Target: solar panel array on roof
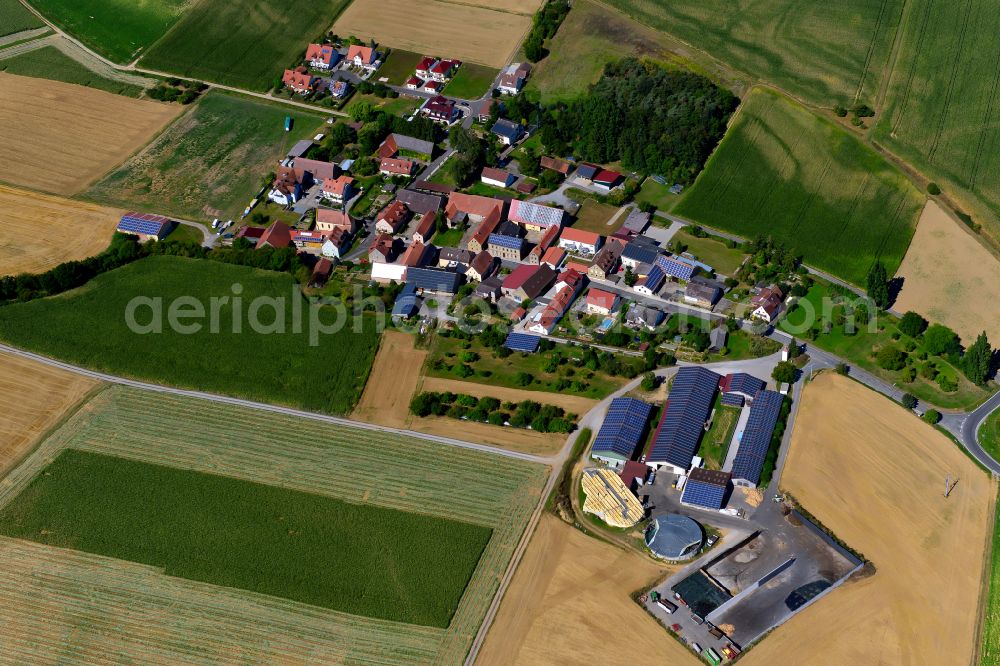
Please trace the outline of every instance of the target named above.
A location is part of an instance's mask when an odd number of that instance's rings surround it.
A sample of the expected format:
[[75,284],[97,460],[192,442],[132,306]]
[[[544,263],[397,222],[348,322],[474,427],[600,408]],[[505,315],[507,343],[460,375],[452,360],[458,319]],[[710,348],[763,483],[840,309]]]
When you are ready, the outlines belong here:
[[511,249],[520,250],[524,244],[524,240],[518,237],[502,235],[493,233],[489,235],[488,244]]
[[721,401],[723,405],[729,406],[740,407],[744,406],[744,398],[742,395],[735,393],[727,393],[722,396]]
[[513,351],[518,351],[530,353],[536,352],[539,346],[541,337],[522,333],[510,332],[505,341],[504,346]]
[[684,469],[688,468],[697,449],[699,440],[711,409],[720,378],[719,374],[702,367],[690,366],[682,368],[677,372],[668,396],[668,401],[656,433],[651,451],[646,461],[650,463],[668,463]]
[[662,270],[657,266],[653,266],[650,270],[643,282],[642,286],[650,292],[654,293],[658,291],[665,281],[666,277]]
[[725,489],[717,486],[695,481],[688,481],[686,485],[681,499],[682,503],[688,504],[705,508],[717,510],[722,508],[725,493]]
[[592,453],[611,453],[626,459],[631,457],[639,443],[645,430],[652,407],[647,403],[630,397],[620,397],[613,399],[606,416],[592,446]]
[[457,273],[439,268],[425,267],[409,267],[406,272],[406,284],[412,284],[418,289],[447,293],[455,293],[460,285],[462,276]]
[[728,376],[728,384],[725,389],[728,393],[741,393],[747,396],[754,396],[760,391],[764,390],[766,386],[765,382],[754,376],[742,372],[740,373],[734,373]]
[[732,473],[734,479],[746,480],[755,485],[760,482],[760,476],[778,418],[784,397],[778,392],[762,390],[757,393],[751,406],[749,415],[733,465]]
[[157,235],[162,231],[164,227],[170,223],[169,219],[158,215],[129,212],[122,216],[117,228],[121,232],[148,235]]
[[693,264],[675,257],[662,255],[656,258],[655,265],[667,274],[682,280],[690,280],[697,268]]

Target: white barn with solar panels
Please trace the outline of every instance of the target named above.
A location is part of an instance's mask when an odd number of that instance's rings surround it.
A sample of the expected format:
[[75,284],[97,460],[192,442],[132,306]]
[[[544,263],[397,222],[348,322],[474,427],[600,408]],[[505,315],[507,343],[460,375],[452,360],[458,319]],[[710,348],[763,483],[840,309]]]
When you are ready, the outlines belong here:
[[616,469],[620,469],[634,454],[645,433],[652,407],[648,403],[629,397],[614,398],[591,448],[591,459],[599,460]]
[[740,438],[738,448],[731,471],[733,484],[745,487],[756,487],[759,481],[784,399],[781,394],[773,391],[763,390],[756,394],[749,409],[749,417]]
[[653,439],[652,447],[645,463],[654,468],[665,466],[680,475],[690,468],[711,411],[721,376],[707,368],[696,366],[688,366],[680,369],[675,375],[661,419]]
[[143,242],[150,240],[161,241],[173,230],[175,224],[170,219],[159,215],[134,212],[127,212],[122,217],[116,229],[120,233],[137,236]]

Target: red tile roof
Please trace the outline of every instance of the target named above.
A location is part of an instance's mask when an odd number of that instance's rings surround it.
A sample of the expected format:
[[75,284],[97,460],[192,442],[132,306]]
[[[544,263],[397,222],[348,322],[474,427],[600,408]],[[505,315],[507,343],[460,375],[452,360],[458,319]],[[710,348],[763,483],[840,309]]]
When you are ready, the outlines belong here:
[[414,232],[415,237],[419,235],[424,241],[426,241],[435,225],[435,215],[431,214],[424,214],[420,220]]
[[388,158],[395,157],[399,150],[393,134],[389,134],[379,147],[376,154],[381,158]]
[[613,308],[614,304],[618,297],[616,294],[592,287],[588,293],[586,303],[609,310]]
[[623,174],[610,170],[602,169],[593,177],[592,182],[599,183],[612,184],[623,178]]
[[395,200],[382,210],[376,219],[377,223],[383,221],[390,225],[396,232],[405,220],[409,211],[405,205],[400,200]]
[[565,258],[567,253],[561,248],[553,246],[546,250],[540,261],[546,263],[554,267],[559,267]]
[[334,179],[328,179],[324,180],[323,189],[326,192],[342,197],[345,193],[348,187],[353,184],[354,180],[352,177],[342,175]]
[[317,60],[321,61],[328,65],[331,64],[335,51],[331,45],[309,44],[307,48],[305,59],[310,61]]
[[356,56],[360,56],[363,64],[371,64],[374,59],[375,50],[370,47],[358,45],[350,45],[347,56],[348,60],[353,60]]
[[406,159],[387,158],[383,158],[380,163],[380,171],[398,175],[410,175],[414,167],[414,162]]
[[554,171],[563,175],[567,175],[569,172],[571,167],[570,163],[560,159],[546,156],[540,157],[540,167]]
[[316,78],[309,74],[303,66],[293,70],[286,69],[283,74],[282,81],[284,85],[296,91],[304,91],[312,89]]
[[330,224],[335,228],[342,228],[346,230],[352,229],[354,225],[351,219],[345,212],[328,208],[316,208],[316,221],[317,225],[321,224],[325,226]]
[[289,226],[277,220],[269,226],[260,238],[258,244],[258,248],[267,245],[276,248],[283,248],[288,247],[291,243],[291,231]]
[[559,239],[571,242],[596,246],[600,241],[601,235],[596,233],[567,227],[563,229]]
[[508,183],[512,175],[509,171],[502,169],[491,167],[483,167],[481,174],[481,178],[503,183]]

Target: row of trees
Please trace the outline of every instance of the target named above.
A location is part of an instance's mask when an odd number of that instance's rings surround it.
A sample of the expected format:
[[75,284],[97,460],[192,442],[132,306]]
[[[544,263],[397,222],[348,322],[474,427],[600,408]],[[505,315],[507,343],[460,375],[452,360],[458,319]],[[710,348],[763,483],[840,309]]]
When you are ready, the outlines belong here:
[[535,431],[544,433],[548,432],[567,433],[575,428],[576,414],[567,414],[562,408],[527,400],[516,403],[510,402],[503,402],[493,397],[478,398],[467,394],[457,394],[449,392],[421,392],[411,400],[410,407],[411,412],[420,417],[435,415],[461,419],[501,426],[506,425],[519,428],[529,428]]
[[547,52],[544,46],[545,40],[554,37],[560,25],[570,10],[569,0],[547,0],[546,4],[534,15],[532,28],[525,41],[524,47],[525,55],[529,61],[536,63],[546,56]]

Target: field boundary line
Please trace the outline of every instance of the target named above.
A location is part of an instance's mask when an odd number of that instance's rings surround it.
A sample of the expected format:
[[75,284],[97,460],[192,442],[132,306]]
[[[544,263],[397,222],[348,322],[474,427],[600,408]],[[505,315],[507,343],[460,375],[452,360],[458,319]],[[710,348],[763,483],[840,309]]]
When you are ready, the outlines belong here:
[[[482,5],[469,2],[463,2],[460,0],[433,0],[443,4],[449,4],[468,7],[483,8],[495,12],[519,16],[533,17],[536,12],[526,13],[495,7]],[[519,41],[518,47],[520,47],[520,43]]]
[[[897,106],[893,115],[888,119],[890,137],[894,136],[906,112],[914,78],[916,73],[917,59],[922,51],[922,47],[931,10],[933,4],[932,0],[926,0],[922,17],[913,50],[916,55],[911,60],[904,87],[898,98]],[[902,21],[899,29],[901,33],[905,32]]]
[[885,61],[882,68],[883,72],[874,101],[874,109],[878,115],[883,112],[886,95],[895,73],[904,31],[902,29],[908,17],[909,12],[913,7],[913,3],[907,4],[907,0],[902,0],[898,22],[895,26],[893,38]]
[[997,526],[996,521],[998,505],[1000,501],[1000,486],[997,482],[997,477],[991,475],[994,488],[994,500],[992,509],[989,513],[988,526],[986,533],[986,546],[984,550],[984,563],[983,570],[985,574],[982,578],[977,606],[977,616],[978,620],[974,637],[973,654],[970,666],[976,666],[981,663],[984,635],[988,619],[985,614],[989,607],[993,584],[993,562],[995,546],[995,537]]
[[882,0],[871,39],[869,43],[864,62],[862,68],[854,98],[855,103],[859,101],[864,88],[865,82],[876,47],[881,33],[881,29],[889,0]]
[[966,0],[965,10],[958,39],[956,50],[952,57],[952,66],[944,101],[941,105],[937,128],[926,157],[929,163],[933,164],[935,156],[946,121],[953,94],[966,36],[972,11],[972,0]]

